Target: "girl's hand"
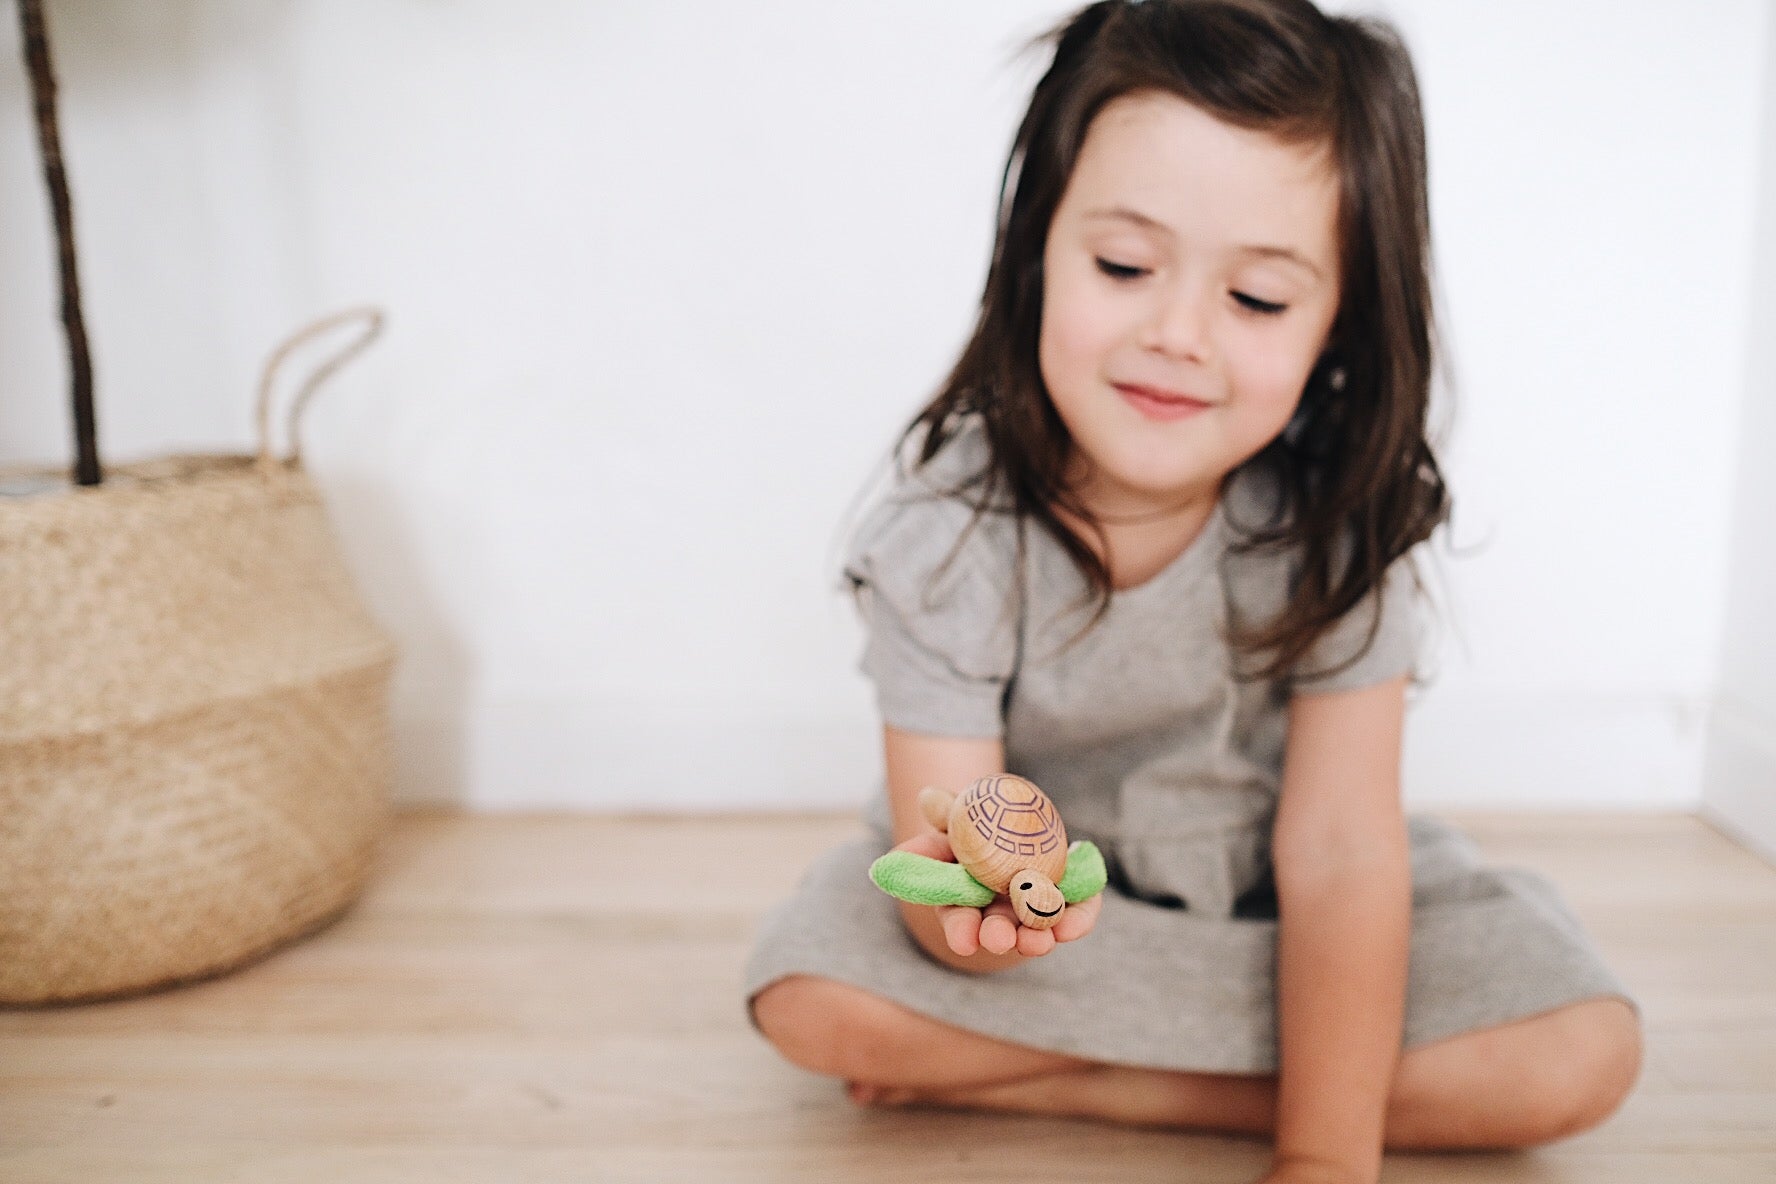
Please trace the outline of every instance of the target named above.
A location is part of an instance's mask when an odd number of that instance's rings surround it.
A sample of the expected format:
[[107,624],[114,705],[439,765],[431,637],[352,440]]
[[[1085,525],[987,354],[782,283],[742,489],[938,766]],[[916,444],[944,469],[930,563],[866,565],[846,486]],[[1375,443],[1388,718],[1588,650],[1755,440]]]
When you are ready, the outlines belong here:
[[[1077,940],[1090,932],[1103,903],[1101,894],[1078,903],[1067,905],[1058,922],[1048,930],[1033,930],[1018,923],[1008,899],[1000,898],[982,909],[965,906],[932,905],[951,951],[967,957],[982,949],[994,954],[1004,954],[1015,948],[1022,956],[1039,957],[1052,951],[1057,943]],[[929,828],[893,848],[948,862],[957,862],[946,834]]]

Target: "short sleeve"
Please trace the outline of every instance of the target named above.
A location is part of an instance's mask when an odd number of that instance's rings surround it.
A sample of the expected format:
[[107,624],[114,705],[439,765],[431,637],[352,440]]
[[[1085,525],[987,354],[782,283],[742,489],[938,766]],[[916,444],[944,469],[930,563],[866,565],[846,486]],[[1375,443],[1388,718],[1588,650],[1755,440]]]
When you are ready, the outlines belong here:
[[[1422,640],[1419,596],[1407,559],[1403,558],[1391,564],[1378,588],[1371,591],[1319,638],[1295,668],[1290,687],[1295,694],[1357,689],[1384,682],[1415,669]],[[1338,669],[1353,658],[1351,665]]]
[[959,500],[930,496],[890,497],[864,518],[847,549],[843,585],[855,593],[868,638],[858,667],[873,682],[880,714],[887,725],[916,733],[963,737],[999,737],[1004,733],[1004,697],[1016,663],[1017,625],[1010,607],[1009,556],[1002,553],[1005,521],[988,515],[963,534],[975,511]]

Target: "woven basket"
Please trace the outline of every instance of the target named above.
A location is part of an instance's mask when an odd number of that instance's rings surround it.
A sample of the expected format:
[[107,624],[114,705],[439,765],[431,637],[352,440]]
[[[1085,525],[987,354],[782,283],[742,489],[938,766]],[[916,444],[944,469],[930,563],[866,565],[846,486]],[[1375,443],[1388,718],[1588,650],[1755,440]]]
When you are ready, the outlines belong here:
[[[349,907],[365,881],[388,811],[391,765],[386,698],[396,652],[357,597],[319,498],[301,466],[296,431],[302,407],[317,385],[380,332],[381,314],[364,308],[319,321],[287,341],[269,360],[259,394],[260,455],[180,455],[112,468],[101,486],[72,487],[58,471],[16,468],[0,475],[15,496],[0,496],[0,946],[0,1004],[44,1004],[134,994],[225,972],[324,925]],[[270,445],[270,399],[278,368],[296,345],[333,327],[356,322],[362,332],[309,378],[290,407],[290,456],[275,458]]]

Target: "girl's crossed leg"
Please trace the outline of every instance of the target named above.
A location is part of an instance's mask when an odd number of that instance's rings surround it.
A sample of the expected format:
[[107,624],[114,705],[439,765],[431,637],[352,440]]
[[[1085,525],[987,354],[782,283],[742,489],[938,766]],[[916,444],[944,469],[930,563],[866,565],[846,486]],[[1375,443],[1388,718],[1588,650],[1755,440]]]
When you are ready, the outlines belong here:
[[[855,1101],[895,1106],[910,1103],[1091,1118],[1124,1123],[1267,1135],[1275,1130],[1276,1076],[1191,1073],[1101,1064],[996,1040],[936,1021],[848,984],[811,976],[789,976],[762,991],[754,1004],[760,1028],[787,1059],[811,1071],[845,1079]],[[1471,1032],[1402,1052],[1386,1114],[1385,1145],[1392,1150],[1522,1148],[1569,1136],[1599,1124],[1618,1108],[1638,1077],[1643,1049],[1638,1018],[1622,999],[1596,997],[1513,1023]]]

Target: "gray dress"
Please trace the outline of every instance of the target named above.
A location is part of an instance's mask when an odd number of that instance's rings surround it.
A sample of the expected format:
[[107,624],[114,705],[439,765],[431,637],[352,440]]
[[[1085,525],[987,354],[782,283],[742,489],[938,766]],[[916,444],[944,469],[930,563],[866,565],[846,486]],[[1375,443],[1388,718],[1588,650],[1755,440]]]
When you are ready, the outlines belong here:
[[[1274,1072],[1278,1063],[1275,988],[1276,902],[1268,856],[1291,692],[1369,686],[1412,670],[1421,643],[1415,588],[1399,562],[1382,588],[1325,635],[1291,680],[1238,681],[1222,631],[1230,613],[1250,622],[1280,610],[1291,573],[1285,557],[1227,551],[1240,526],[1264,522],[1270,501],[1256,476],[1242,472],[1191,545],[1148,582],[1114,593],[1108,614],[1071,647],[1064,645],[1087,620],[1086,583],[1056,540],[1031,523],[1020,570],[1013,518],[989,512],[962,538],[973,507],[943,493],[986,463],[985,435],[971,422],[924,468],[900,477],[859,524],[846,557],[846,583],[858,587],[868,636],[860,667],[873,681],[882,720],[900,730],[937,735],[1004,738],[1007,770],[1030,778],[1053,798],[1072,839],[1091,838],[1104,852],[1111,876],[1100,917],[1087,937],[995,975],[965,975],[931,959],[906,933],[895,902],[867,879],[868,864],[894,844],[884,782],[867,799],[864,834],[825,853],[763,924],[745,971],[747,1001],[779,977],[800,973],[844,981],[964,1030],[1098,1061],[1181,1070],[1239,1073]],[[1414,904],[1403,1042],[1406,1048],[1603,995],[1630,998],[1549,881],[1532,871],[1482,866],[1472,842],[1444,823],[1409,817]]]

